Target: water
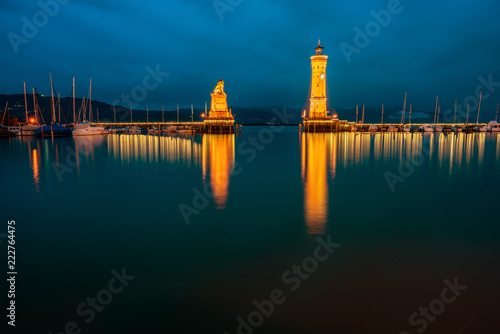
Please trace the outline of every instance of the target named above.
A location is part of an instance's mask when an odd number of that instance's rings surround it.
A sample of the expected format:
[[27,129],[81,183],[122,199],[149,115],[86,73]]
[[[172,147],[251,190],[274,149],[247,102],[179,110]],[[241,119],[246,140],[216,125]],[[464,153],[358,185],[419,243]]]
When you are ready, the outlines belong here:
[[[154,136],[125,134],[86,138],[13,138],[0,140],[3,220],[16,219],[17,300],[17,330],[58,333],[81,329],[82,333],[330,333],[415,333],[416,329],[432,333],[478,333],[496,327],[500,280],[498,211],[500,176],[500,136],[495,134],[299,134],[297,128],[244,127],[241,135]],[[468,286],[448,304],[439,301],[446,281],[453,282]],[[119,293],[108,293],[113,270],[134,276]],[[254,303],[270,299],[273,292],[280,305],[264,303],[268,317],[257,314]],[[409,317],[431,303],[436,315],[417,315],[410,324]],[[338,244],[331,255],[317,246],[329,240]],[[238,328],[238,316],[258,328]],[[90,311],[88,297],[97,298],[98,311]],[[300,274],[292,272],[294,265],[307,266]],[[326,260],[311,260],[315,253]],[[454,296],[449,290],[444,295],[447,300]]]

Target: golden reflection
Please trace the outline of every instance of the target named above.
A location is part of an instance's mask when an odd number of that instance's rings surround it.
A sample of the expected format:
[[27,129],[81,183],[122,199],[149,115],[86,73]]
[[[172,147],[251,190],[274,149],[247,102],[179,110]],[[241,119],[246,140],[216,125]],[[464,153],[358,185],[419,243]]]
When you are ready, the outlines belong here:
[[171,163],[178,163],[187,166],[200,165],[201,161],[201,144],[190,137],[185,138],[175,135],[160,136],[156,135],[122,134],[109,134],[107,138],[108,151],[115,159],[119,160],[123,163],[128,163],[139,160],[151,163],[157,163],[164,161]]
[[39,162],[38,153],[37,149],[33,149],[32,152],[32,163],[31,163],[33,171],[33,177],[36,191],[39,191],[39,184],[40,180],[39,175]]
[[304,216],[307,226],[309,235],[316,235],[324,232],[328,216],[328,169],[332,178],[336,175],[338,134],[328,133],[304,133],[302,140],[301,164],[302,168],[301,172],[302,176],[304,191]]
[[214,134],[203,134],[203,157],[202,161],[203,179],[206,183],[207,175],[208,173],[210,180],[211,191],[218,209],[224,209],[226,206],[228,196],[229,180],[234,167],[235,151],[235,140],[234,135]]
[[[421,166],[424,162],[435,164],[438,168],[439,173],[443,173],[449,176],[463,169],[467,172],[476,166],[482,167],[485,156],[485,146],[490,135],[482,133],[467,134],[463,133],[387,133],[366,134],[359,133],[338,133],[339,144],[338,148],[339,166],[344,167],[360,166],[368,164],[377,164],[384,170],[395,167],[387,164],[391,161],[397,161],[402,165],[409,163],[415,167]],[[302,160],[304,165],[304,152],[302,152]],[[306,168],[302,166],[302,174]],[[478,173],[483,172],[479,169]]]

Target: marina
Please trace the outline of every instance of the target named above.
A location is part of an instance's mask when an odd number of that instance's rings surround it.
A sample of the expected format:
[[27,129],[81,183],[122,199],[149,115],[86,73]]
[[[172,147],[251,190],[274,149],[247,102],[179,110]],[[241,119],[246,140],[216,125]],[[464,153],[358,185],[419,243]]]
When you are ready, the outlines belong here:
[[172,333],[187,334],[348,334],[374,333],[425,334],[474,334],[498,332],[500,261],[500,126],[498,122],[500,91],[500,27],[498,23],[499,2],[480,0],[424,3],[419,1],[253,1],[231,0],[199,1],[129,1],[5,0],[0,15],[3,36],[0,89],[0,216],[0,245],[3,249],[2,333],[107,334]]

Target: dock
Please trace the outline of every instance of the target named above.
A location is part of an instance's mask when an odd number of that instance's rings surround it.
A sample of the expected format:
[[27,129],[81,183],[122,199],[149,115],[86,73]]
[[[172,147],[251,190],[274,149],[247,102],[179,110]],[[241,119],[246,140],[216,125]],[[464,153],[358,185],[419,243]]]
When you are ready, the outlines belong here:
[[192,132],[205,133],[241,133],[241,124],[234,123],[234,121],[230,122],[225,121],[219,122],[213,122],[205,120],[206,121],[194,122],[178,122],[174,121],[170,122],[98,122],[94,122],[90,124],[93,125],[107,127],[117,127],[121,128],[129,126],[135,126],[143,128],[150,128],[152,127],[163,128],[171,126],[182,127],[180,126],[189,128],[193,130]]

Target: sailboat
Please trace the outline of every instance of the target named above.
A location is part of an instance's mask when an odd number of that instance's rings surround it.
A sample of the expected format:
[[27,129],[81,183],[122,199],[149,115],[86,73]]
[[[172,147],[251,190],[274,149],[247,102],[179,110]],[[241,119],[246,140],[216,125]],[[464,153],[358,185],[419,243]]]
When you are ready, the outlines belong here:
[[404,106],[403,108],[401,121],[402,129],[403,132],[410,132],[410,128],[404,125],[405,119],[406,102],[407,96],[407,92],[405,92]]
[[5,118],[6,113],[7,115],[8,109],[8,101],[7,101],[3,114],[2,121],[0,125],[0,137],[6,137],[15,136],[15,133],[9,129],[11,128],[7,126],[4,126]]
[[75,129],[73,132],[73,136],[82,136],[97,135],[101,135],[105,133],[105,129],[103,127],[97,126],[92,126],[90,122],[85,122],[83,123],[79,123],[75,124]]
[[[83,118],[84,122],[80,123],[75,123],[75,128],[73,132],[73,136],[81,136],[100,135],[105,134],[105,130],[104,127],[97,126],[93,126],[92,127],[91,122],[87,122],[85,121],[86,109],[86,105],[83,109]],[[91,87],[92,81],[90,78],[89,97],[89,121],[92,115],[91,110]]]
[[25,106],[26,120],[26,124],[20,126],[19,132],[16,134],[23,136],[31,136],[33,135],[35,131],[39,126],[35,124],[36,117],[31,119],[28,115],[27,99],[26,90],[26,85],[24,81],[24,90]]
[[51,137],[58,136],[67,136],[71,135],[71,129],[60,125],[56,123],[55,111],[54,96],[54,92],[51,73],[50,72],[51,90],[51,106],[52,120],[51,125],[42,125],[34,132],[34,136],[53,136]]

